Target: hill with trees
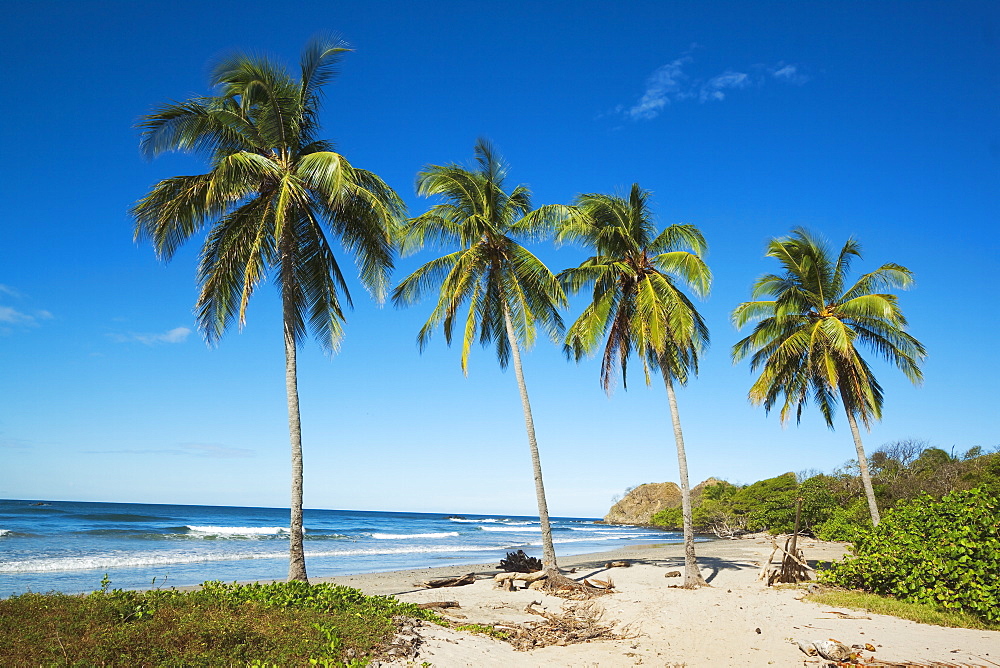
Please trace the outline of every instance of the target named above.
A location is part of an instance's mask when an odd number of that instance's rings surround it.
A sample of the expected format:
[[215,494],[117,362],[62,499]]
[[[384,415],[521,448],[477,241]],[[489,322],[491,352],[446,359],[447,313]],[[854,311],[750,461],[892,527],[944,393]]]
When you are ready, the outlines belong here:
[[[791,532],[793,528],[797,501],[802,498],[801,520],[803,531],[826,540],[853,540],[872,524],[856,460],[851,460],[832,473],[807,472],[789,472],[747,485],[740,485],[712,479],[702,484],[700,492],[693,500],[693,520],[696,531],[729,537],[748,532],[767,531],[773,533]],[[978,446],[959,454],[931,446],[923,441],[908,439],[887,444],[871,454],[869,462],[875,495],[879,508],[885,511],[923,497],[937,501],[949,494],[988,485],[1000,485],[1000,448],[988,453]],[[666,504],[646,521],[624,522],[647,524],[678,530],[682,524],[681,509],[675,504]],[[615,515],[613,508],[607,519]],[[615,508],[626,501],[628,494]]]

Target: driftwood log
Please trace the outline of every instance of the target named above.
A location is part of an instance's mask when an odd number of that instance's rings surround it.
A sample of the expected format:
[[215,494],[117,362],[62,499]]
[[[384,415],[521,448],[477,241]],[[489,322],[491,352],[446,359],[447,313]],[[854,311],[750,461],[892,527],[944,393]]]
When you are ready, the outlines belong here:
[[517,572],[509,572],[499,573],[493,577],[497,586],[502,588],[506,591],[512,591],[517,588],[515,581],[524,581],[525,587],[529,587],[534,583],[543,580],[548,577],[548,573],[542,569],[531,573]]
[[459,577],[444,578],[426,581],[417,585],[421,587],[430,588],[451,587],[472,584],[475,580],[475,573],[469,573]]
[[423,609],[448,608],[459,608],[461,607],[458,601],[438,601],[434,602],[418,603],[416,607]]

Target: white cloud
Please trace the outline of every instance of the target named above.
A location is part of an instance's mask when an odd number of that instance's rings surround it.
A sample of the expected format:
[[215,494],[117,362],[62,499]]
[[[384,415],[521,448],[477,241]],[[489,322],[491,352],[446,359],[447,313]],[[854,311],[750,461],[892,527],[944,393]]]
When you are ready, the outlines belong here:
[[[0,305],[0,325],[13,325],[27,327],[37,326],[39,321],[51,319],[54,317],[51,312],[44,310],[37,310],[30,312],[20,310],[10,306]],[[0,296],[5,296],[17,299],[22,299],[24,295],[7,285],[0,284]],[[0,334],[6,334],[11,332],[12,330],[8,328],[1,328]]]
[[34,318],[13,308],[4,306],[0,306],[0,323],[15,324],[34,324]]
[[748,87],[751,83],[749,75],[745,73],[728,71],[725,73],[712,78],[702,85],[699,95],[699,101],[704,102],[711,100],[720,101],[725,100],[725,95],[724,91],[727,89],[740,89]]
[[810,77],[799,72],[797,65],[780,63],[770,70],[772,77],[778,80],[798,85],[801,85],[809,81]]
[[[670,103],[696,99],[701,103],[726,100],[729,91],[764,85],[767,79],[760,70],[764,65],[755,65],[751,70],[758,70],[755,76],[745,72],[727,70],[721,74],[707,78],[690,77],[684,70],[695,61],[691,56],[686,55],[656,69],[647,79],[644,92],[633,106],[617,105],[609,115],[620,115],[635,121],[655,119]],[[800,73],[796,65],[779,62],[776,66],[765,68],[774,80],[801,85],[808,81],[809,77]]]
[[162,333],[130,333],[125,335],[117,334],[111,335],[114,340],[121,343],[134,341],[142,343],[146,345],[154,345],[164,343],[183,343],[188,337],[191,334],[192,330],[186,327],[177,327]]
[[16,325],[26,325],[30,326],[37,325],[39,320],[46,320],[54,317],[50,312],[43,310],[36,311],[31,314],[20,311],[11,307],[4,306],[0,306],[0,323]]
[[645,92],[638,102],[627,110],[626,115],[634,119],[648,120],[656,117],[660,112],[670,101],[671,96],[675,96],[681,92],[681,87],[685,77],[682,67],[693,60],[690,56],[684,56],[658,68],[647,79]]

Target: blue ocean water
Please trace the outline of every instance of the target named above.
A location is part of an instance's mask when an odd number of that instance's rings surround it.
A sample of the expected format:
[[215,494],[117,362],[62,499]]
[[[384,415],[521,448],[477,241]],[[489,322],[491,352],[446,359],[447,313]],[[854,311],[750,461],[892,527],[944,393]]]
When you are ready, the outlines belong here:
[[[105,572],[116,589],[195,585],[207,580],[234,581],[284,579],[288,573],[288,509],[238,507],[13,500],[0,500],[0,598],[29,591],[87,592],[98,588]],[[324,510],[304,510],[306,565],[311,577],[499,561],[509,551],[520,549],[533,556],[541,556],[540,526],[537,517]],[[681,542],[680,534],[637,527],[595,524],[593,518],[551,518],[557,556],[609,550],[631,544]]]

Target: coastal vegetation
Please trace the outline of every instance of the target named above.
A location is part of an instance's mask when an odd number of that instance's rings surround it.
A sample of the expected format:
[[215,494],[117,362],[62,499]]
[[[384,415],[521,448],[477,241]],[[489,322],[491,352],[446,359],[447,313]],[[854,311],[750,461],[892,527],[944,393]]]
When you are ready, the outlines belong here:
[[907,323],[895,295],[878,291],[885,289],[908,288],[913,282],[912,271],[898,264],[886,263],[848,286],[847,278],[853,258],[861,258],[861,246],[854,238],[848,240],[835,257],[823,241],[799,227],[788,236],[771,240],[765,256],[777,259],[784,270],[781,274],[765,274],[754,283],[751,301],[740,304],[732,313],[733,322],[739,329],[756,320],[752,333],[733,346],[734,362],[750,357],[751,370],[762,370],[749,392],[750,401],[768,411],[781,401],[780,418],[785,423],[794,410],[797,422],[811,396],[831,430],[838,401],[842,404],[854,439],[860,475],[873,524],[878,525],[880,517],[857,420],[867,427],[882,416],[883,392],[871,368],[856,346],[863,345],[899,369],[916,385],[923,379],[919,364],[927,354],[920,342],[905,331]]
[[887,513],[884,522],[861,532],[854,542],[853,554],[834,564],[822,574],[825,580],[834,584],[907,601],[970,614],[993,624],[1000,623],[1000,486],[995,482],[967,490],[951,492],[938,501],[927,495],[901,503]]
[[[693,522],[697,532],[736,535],[743,532],[787,533],[793,531],[796,505],[801,498],[801,527],[804,532],[825,540],[855,541],[872,525],[864,499],[857,461],[853,459],[832,473],[787,473],[747,485],[737,485],[724,481],[711,481],[694,497]],[[988,485],[1000,486],[1000,452],[986,453],[979,447],[970,448],[965,453],[953,455],[919,441],[905,440],[888,444],[873,452],[870,458],[873,486],[879,506],[886,510],[924,498],[938,500],[951,493]],[[649,523],[666,528],[681,529],[680,508],[671,507],[654,514]]]
[[395,631],[394,616],[438,621],[436,614],[390,597],[364,595],[356,589],[325,584],[311,585],[301,582],[239,585],[208,581],[197,591],[158,590],[144,591],[109,590],[107,577],[101,589],[85,596],[31,593],[0,600],[0,664],[7,666],[50,665],[86,665],[147,666],[288,665],[361,666],[387,646]]
[[417,176],[417,194],[444,199],[424,214],[410,220],[401,234],[402,252],[415,252],[428,243],[457,249],[420,267],[398,285],[392,296],[397,307],[417,303],[431,288],[438,288],[438,302],[417,337],[422,350],[436,327],[442,326],[447,344],[451,345],[457,321],[461,332],[461,368],[467,375],[470,350],[476,341],[485,346],[493,343],[500,367],[512,364],[520,394],[532,466],[543,544],[542,562],[548,570],[557,567],[532,413],[519,351],[534,344],[538,326],[554,337],[564,328],[559,310],[566,305],[566,296],[555,276],[538,258],[518,242],[518,238],[537,239],[549,235],[562,207],[548,206],[532,211],[529,188],[520,184],[508,192],[504,183],[507,166],[489,141],[480,139],[474,148],[476,167],[472,170],[456,164],[429,166]]
[[207,157],[211,170],[204,174],[178,176],[162,180],[132,207],[136,240],[150,241],[159,259],[169,261],[184,243],[207,227],[198,269],[200,292],[196,306],[198,325],[209,343],[215,344],[234,322],[243,327],[250,296],[268,278],[278,286],[281,297],[292,477],[290,509],[290,580],[307,580],[303,542],[302,501],[303,460],[297,377],[297,347],[309,332],[329,353],[335,352],[343,333],[344,305],[351,306],[351,297],[331,242],[337,240],[356,257],[361,282],[378,301],[385,297],[393,264],[396,229],[405,209],[399,196],[375,174],[352,166],[328,141],[320,138],[318,120],[322,87],[330,81],[347,46],[341,41],[320,39],[308,44],[302,55],[299,79],[263,57],[239,54],[223,60],[214,68],[209,82],[220,94],[164,104],[141,119],[141,149],[150,158],[166,152],[194,152]]
[[628,360],[633,354],[639,358],[648,385],[654,372],[659,372],[665,384],[679,468],[685,548],[685,588],[706,585],[696,564],[686,452],[673,383],[684,386],[697,372],[699,354],[709,342],[709,332],[702,317],[681,287],[687,287],[700,296],[708,295],[712,275],[702,257],[708,247],[701,232],[693,225],[671,225],[659,233],[651,217],[650,193],[634,183],[627,197],[589,193],[579,196],[559,231],[558,240],[579,242],[593,254],[578,267],[562,271],[558,277],[570,294],[592,287],[592,301],[568,330],[563,350],[578,362],[603,344],[600,371],[602,387],[610,394],[618,370],[626,388]]

